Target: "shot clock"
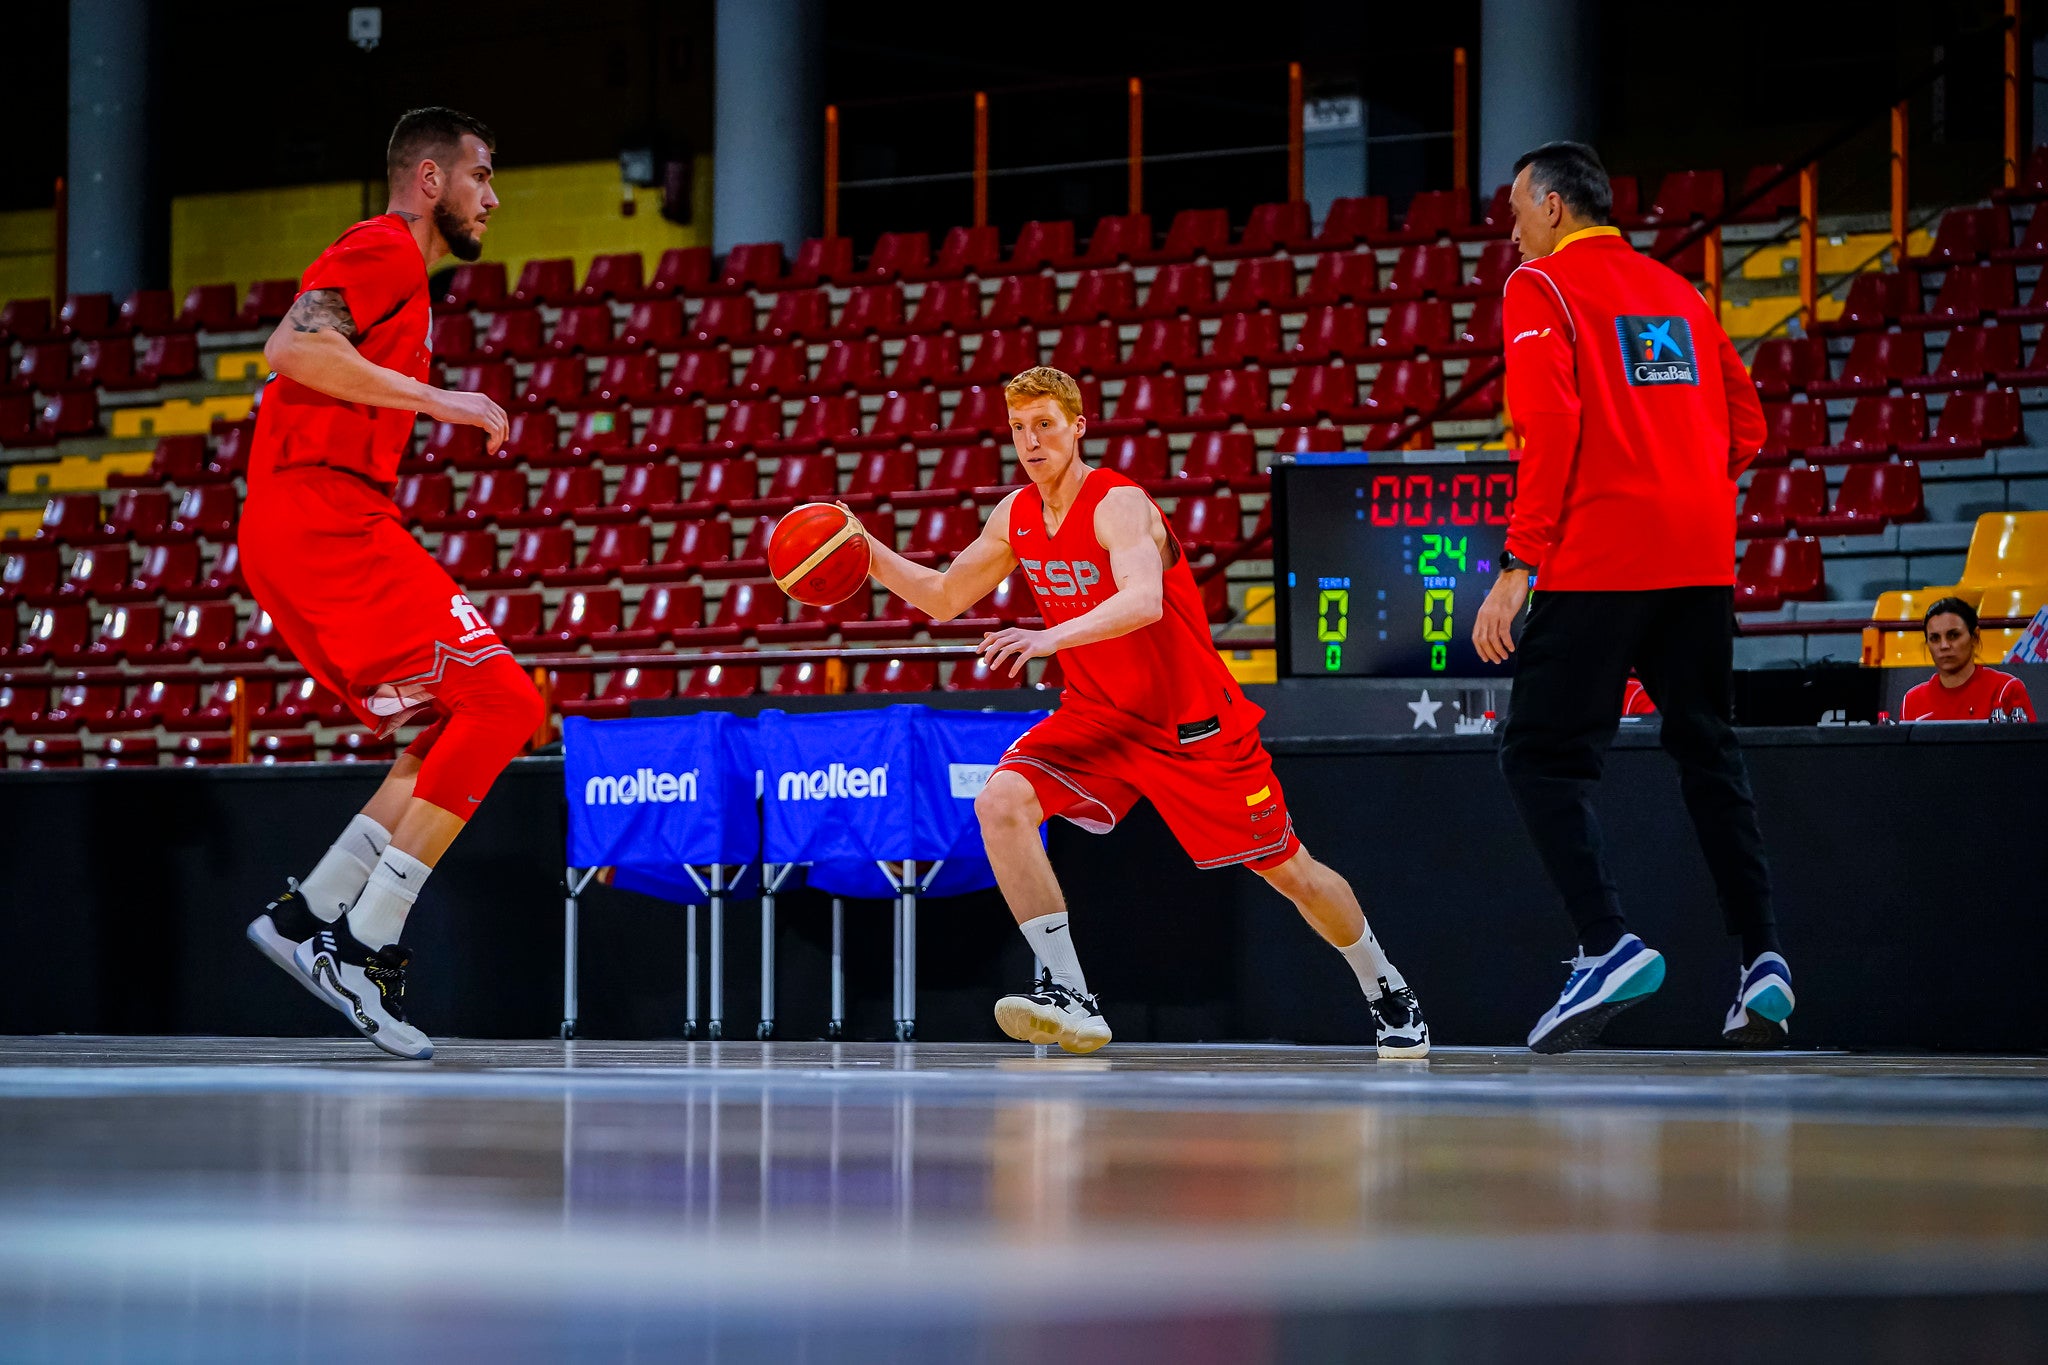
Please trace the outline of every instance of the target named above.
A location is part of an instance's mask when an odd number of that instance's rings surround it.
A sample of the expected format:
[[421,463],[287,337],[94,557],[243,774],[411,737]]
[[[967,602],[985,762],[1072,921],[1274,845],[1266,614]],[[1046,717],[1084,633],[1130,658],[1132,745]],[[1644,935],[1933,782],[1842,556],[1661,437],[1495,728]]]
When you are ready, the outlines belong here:
[[1517,465],[1507,460],[1471,461],[1452,451],[1420,463],[1410,452],[1379,455],[1302,453],[1274,464],[1275,561],[1281,673],[1295,677],[1327,676],[1481,678],[1504,676],[1509,669],[1481,661],[1471,645],[1472,620],[1497,575],[1516,484]]

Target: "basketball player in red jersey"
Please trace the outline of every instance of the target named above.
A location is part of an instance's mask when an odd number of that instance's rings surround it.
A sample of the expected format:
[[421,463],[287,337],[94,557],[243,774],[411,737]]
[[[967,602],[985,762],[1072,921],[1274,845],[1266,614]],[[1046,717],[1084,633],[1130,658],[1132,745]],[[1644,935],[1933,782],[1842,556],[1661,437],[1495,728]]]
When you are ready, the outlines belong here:
[[492,209],[493,137],[483,124],[453,110],[429,107],[402,116],[387,147],[390,208],[345,232],[305,271],[297,300],[264,349],[274,374],[258,417],[239,541],[245,579],[297,660],[374,731],[387,734],[410,721],[431,721],[305,881],[293,883],[248,926],[251,941],[387,1052],[410,1059],[431,1056],[432,1044],[406,1017],[403,923],[425,880],[503,768],[541,724],[545,710],[531,682],[473,604],[407,530],[390,498],[417,415],[479,427],[494,451],[507,435],[506,415],[486,396],[430,386],[428,266],[448,255],[475,261]]
[[1186,556],[1154,503],[1132,480],[1079,459],[1086,425],[1075,380],[1059,370],[1038,366],[1009,381],[1006,393],[1014,446],[1029,483],[996,506],[980,535],[943,573],[914,564],[870,538],[873,577],[938,622],[959,616],[1022,566],[1047,626],[994,631],[980,645],[987,666],[1017,674],[1029,659],[1058,655],[1066,682],[1059,709],[1016,741],[975,802],[985,845],[1000,888],[1045,973],[1027,990],[998,1001],[996,1019],[1009,1037],[1085,1054],[1110,1042],[1111,1033],[1077,963],[1064,897],[1037,831],[1046,818],[1059,815],[1093,833],[1110,831],[1141,796],[1150,800],[1200,868],[1245,864],[1294,903],[1313,928],[1342,953],[1359,980],[1375,1019],[1381,1057],[1425,1057],[1430,1040],[1414,993],[1380,948],[1348,883],[1302,848],[1256,728],[1263,710],[1247,699],[1220,659]]

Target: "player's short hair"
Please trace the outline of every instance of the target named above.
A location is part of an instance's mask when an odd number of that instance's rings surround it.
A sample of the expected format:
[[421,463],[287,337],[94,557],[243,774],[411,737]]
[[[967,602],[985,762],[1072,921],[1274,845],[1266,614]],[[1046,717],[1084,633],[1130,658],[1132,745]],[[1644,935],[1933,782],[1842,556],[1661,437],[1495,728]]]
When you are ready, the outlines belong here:
[[1514,163],[1513,174],[1518,176],[1524,168],[1531,168],[1530,191],[1537,201],[1555,191],[1575,217],[1594,224],[1607,225],[1612,218],[1612,190],[1609,177],[1596,150],[1587,144],[1569,141],[1551,141],[1523,154]]
[[423,160],[431,159],[444,166],[451,165],[465,134],[474,136],[495,152],[495,136],[485,124],[470,115],[443,106],[431,106],[408,111],[399,118],[387,145],[387,179],[394,184],[407,175]]
[[1006,404],[1015,404],[1041,397],[1052,397],[1070,420],[1080,417],[1082,407],[1079,387],[1074,378],[1061,370],[1048,366],[1036,366],[1014,376],[1005,385]]
[[1979,631],[1979,615],[1977,609],[1965,599],[1951,596],[1938,600],[1929,607],[1923,618],[1923,634],[1927,630],[1932,620],[1938,615],[1955,614],[1963,623],[1967,633],[1974,635]]

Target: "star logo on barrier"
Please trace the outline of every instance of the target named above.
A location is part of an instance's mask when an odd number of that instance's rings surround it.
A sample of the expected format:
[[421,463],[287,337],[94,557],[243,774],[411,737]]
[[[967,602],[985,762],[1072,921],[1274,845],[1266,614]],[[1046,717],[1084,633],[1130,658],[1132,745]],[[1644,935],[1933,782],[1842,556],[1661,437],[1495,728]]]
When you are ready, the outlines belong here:
[[1412,729],[1418,730],[1426,726],[1432,729],[1438,729],[1436,715],[1444,703],[1431,699],[1427,689],[1423,689],[1419,699],[1405,704],[1415,717]]

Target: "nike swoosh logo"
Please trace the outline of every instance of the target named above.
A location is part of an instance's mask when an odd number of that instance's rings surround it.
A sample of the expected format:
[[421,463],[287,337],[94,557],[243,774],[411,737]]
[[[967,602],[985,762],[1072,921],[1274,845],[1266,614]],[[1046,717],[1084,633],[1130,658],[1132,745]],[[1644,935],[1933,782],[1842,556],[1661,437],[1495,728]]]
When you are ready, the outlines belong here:
[[482,799],[474,796],[465,797],[470,804],[479,804]]
[[408,875],[392,867],[391,871],[393,876],[400,880],[409,880]]
[[1049,926],[1041,932],[1049,935],[1059,932],[1064,926]]

